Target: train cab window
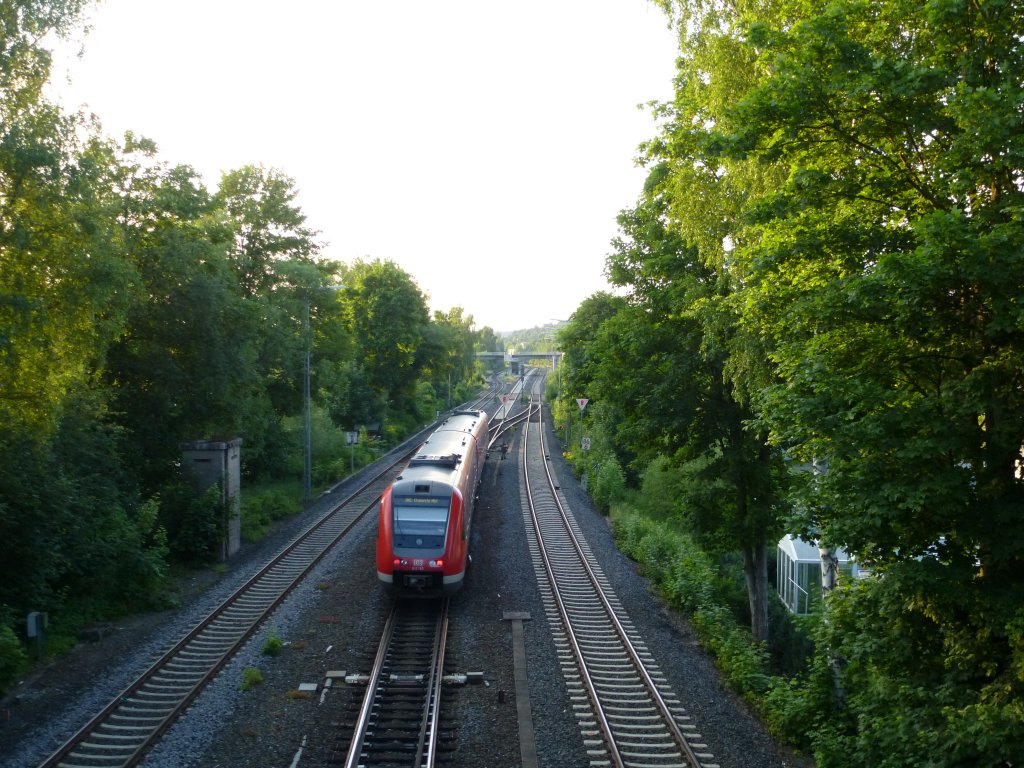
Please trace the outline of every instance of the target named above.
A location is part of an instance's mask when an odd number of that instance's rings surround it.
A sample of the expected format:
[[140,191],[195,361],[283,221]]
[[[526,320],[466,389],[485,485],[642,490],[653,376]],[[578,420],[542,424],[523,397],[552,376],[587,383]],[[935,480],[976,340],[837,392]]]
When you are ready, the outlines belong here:
[[432,548],[444,548],[448,516],[448,499],[436,499],[437,505],[407,506],[396,504],[393,508],[393,531],[395,548],[411,548],[415,549]]

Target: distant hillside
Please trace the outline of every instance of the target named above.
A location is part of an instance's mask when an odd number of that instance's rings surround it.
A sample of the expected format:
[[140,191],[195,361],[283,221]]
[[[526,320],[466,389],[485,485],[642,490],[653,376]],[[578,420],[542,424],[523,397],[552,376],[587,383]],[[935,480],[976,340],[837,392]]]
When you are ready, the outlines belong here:
[[566,323],[558,322],[523,330],[499,333],[506,349],[514,351],[526,350],[543,352],[555,350],[557,333]]

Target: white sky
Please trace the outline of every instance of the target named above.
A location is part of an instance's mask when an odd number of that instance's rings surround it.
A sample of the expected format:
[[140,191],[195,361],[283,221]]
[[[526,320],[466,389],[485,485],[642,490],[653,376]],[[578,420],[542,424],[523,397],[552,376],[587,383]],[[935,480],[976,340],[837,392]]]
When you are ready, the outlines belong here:
[[636,104],[671,99],[676,45],[663,13],[646,0],[434,0],[276,0],[106,0],[90,14],[92,31],[84,40],[84,57],[56,63],[53,79],[70,109],[84,104],[102,120],[106,134],[119,137],[128,129],[158,142],[161,160],[195,166],[214,190],[222,172],[253,163],[275,168],[294,179],[308,225],[322,233],[326,256],[346,262],[359,258],[392,260],[415,279],[434,310],[461,306],[480,326],[506,332],[568,318],[586,296],[608,287],[602,273],[619,211],[636,203],[645,173],[633,163],[639,143],[656,135],[654,119]]

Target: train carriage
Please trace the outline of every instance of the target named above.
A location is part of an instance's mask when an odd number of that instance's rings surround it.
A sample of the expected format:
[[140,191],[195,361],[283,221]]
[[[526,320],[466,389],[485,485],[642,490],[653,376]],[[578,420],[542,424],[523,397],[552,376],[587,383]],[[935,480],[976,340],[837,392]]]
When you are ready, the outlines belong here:
[[454,411],[418,450],[407,466],[381,497],[376,555],[378,578],[385,587],[396,593],[428,596],[452,593],[461,587],[465,576],[470,532],[477,488],[486,456],[488,416],[483,410]]

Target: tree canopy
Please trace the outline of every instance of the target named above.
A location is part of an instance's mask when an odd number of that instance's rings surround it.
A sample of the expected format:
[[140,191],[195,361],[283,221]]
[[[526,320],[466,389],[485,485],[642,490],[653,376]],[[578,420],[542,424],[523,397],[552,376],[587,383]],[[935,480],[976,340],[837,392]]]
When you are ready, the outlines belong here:
[[[1008,765],[1024,750],[1022,690],[1024,427],[1021,286],[1024,282],[1022,85],[1024,57],[1019,31],[1024,13],[1019,3],[829,2],[711,3],[662,1],[681,40],[674,102],[653,107],[663,127],[643,149],[651,174],[640,203],[619,218],[623,234],[609,263],[609,276],[630,290],[629,302],[594,326],[586,303],[574,323],[595,330],[562,336],[576,351],[566,357],[597,397],[608,396],[646,412],[660,381],[676,395],[663,430],[609,420],[623,457],[642,465],[653,450],[690,458],[680,501],[697,530],[726,532],[723,496],[699,492],[738,476],[729,469],[745,454],[828,465],[811,483],[771,471],[756,498],[774,498],[760,533],[770,542],[784,516],[789,530],[852,553],[872,574],[830,595],[807,688],[808,737],[821,766],[845,764],[852,753],[872,765],[919,765],[923,753],[936,765]],[[630,429],[655,437],[631,460],[624,450],[638,444]],[[740,442],[714,441],[731,424],[746,435]],[[663,355],[676,348],[686,354],[667,366]],[[618,368],[619,382],[594,360]],[[820,688],[822,672],[839,685]],[[647,338],[674,325],[656,344]],[[716,515],[699,512],[709,500]]]
[[[64,112],[43,98],[51,59],[43,44],[49,34],[71,30],[86,2],[20,0],[0,7],[0,537],[6,542],[0,572],[0,690],[26,662],[21,634],[29,610],[50,613],[52,648],[71,642],[81,624],[158,604],[169,563],[210,559],[224,520],[211,500],[198,496],[180,472],[181,442],[242,437],[242,470],[247,484],[301,475],[303,414],[315,410],[317,422],[345,431],[379,423],[395,438],[444,405],[441,376],[458,394],[480,381],[473,354],[481,335],[459,307],[431,318],[413,277],[389,262],[333,263],[322,256],[318,234],[307,225],[293,180],[279,170],[252,164],[226,173],[212,192],[192,167],[161,162],[155,141],[129,133],[119,140],[104,136],[99,122]],[[316,465],[315,474],[328,480],[340,468]]]

